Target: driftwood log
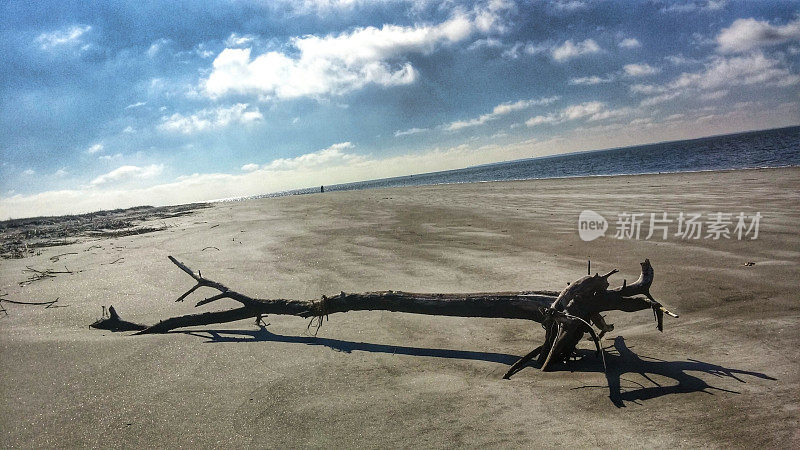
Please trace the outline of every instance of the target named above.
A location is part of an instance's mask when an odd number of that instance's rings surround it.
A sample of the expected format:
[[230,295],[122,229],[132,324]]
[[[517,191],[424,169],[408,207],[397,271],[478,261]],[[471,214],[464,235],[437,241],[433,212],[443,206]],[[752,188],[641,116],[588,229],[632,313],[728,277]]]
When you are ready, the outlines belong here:
[[[560,293],[555,291],[536,291],[456,294],[429,294],[388,291],[360,293],[342,293],[329,297],[323,296],[319,300],[262,299],[251,297],[233,290],[194,271],[173,257],[168,257],[174,264],[195,280],[196,284],[179,297],[176,302],[182,301],[199,288],[208,287],[217,290],[218,294],[196,302],[196,307],[226,298],[239,302],[242,307],[221,311],[177,316],[163,320],[149,327],[124,321],[111,307],[109,316],[94,323],[91,327],[121,331],[138,330],[137,334],[165,333],[178,328],[215,324],[255,318],[258,324],[265,314],[292,315],[312,319],[309,328],[316,321],[317,329],[327,315],[351,311],[378,310],[444,316],[506,318],[531,320],[541,323],[546,332],[544,343],[515,363],[503,378],[508,378],[521,369],[532,359],[538,356],[541,369],[547,370],[572,356],[578,343],[585,333],[589,333],[594,341],[598,354],[602,355],[599,339],[604,333],[613,329],[613,325],[607,325],[599,313],[615,310],[630,312],[653,309],[659,332],[663,330],[663,314],[679,317],[666,309],[649,294],[655,273],[648,259],[641,263],[641,276],[634,282],[611,290],[607,279],[618,270],[602,275],[586,276],[572,283]],[[592,324],[600,330],[600,337],[594,332]]]

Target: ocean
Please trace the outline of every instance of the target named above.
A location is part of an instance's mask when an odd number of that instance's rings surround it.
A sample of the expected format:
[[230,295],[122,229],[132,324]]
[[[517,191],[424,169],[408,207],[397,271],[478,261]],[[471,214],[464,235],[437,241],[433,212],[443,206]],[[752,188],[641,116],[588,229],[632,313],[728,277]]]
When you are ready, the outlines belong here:
[[[571,177],[667,173],[735,169],[800,166],[800,126],[740,133],[696,139],[601,150],[580,152],[481,165],[460,169],[325,186],[325,191],[354,190],[410,186]],[[320,192],[320,186],[262,195],[248,198],[257,198],[314,193]]]

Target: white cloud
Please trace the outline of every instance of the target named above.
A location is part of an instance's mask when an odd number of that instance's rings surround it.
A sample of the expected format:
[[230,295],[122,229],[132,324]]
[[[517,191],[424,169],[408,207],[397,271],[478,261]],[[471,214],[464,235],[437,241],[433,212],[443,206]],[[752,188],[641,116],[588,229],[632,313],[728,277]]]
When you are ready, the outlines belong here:
[[455,121],[448,124],[443,128],[449,131],[453,131],[468,127],[480,125],[512,112],[522,110],[534,106],[548,105],[558,100],[558,96],[536,99],[522,100],[500,104],[494,107],[491,113],[485,114],[473,119],[462,121]]
[[147,102],[144,102],[140,101],[126,106],[125,109],[130,109],[137,108],[143,106],[147,104]]
[[306,154],[293,158],[285,158],[277,159],[262,167],[263,170],[272,171],[299,171],[317,169],[321,167],[354,164],[365,160],[364,157],[355,154],[343,152],[345,149],[354,148],[353,144],[348,142],[334,144],[327,148],[311,153]]
[[106,161],[110,161],[116,159],[118,159],[122,157],[122,155],[121,153],[117,153],[113,155],[103,155],[98,158],[99,160]]
[[706,100],[716,100],[724,97],[728,95],[729,91],[725,89],[721,90],[718,90],[707,93],[700,96],[701,99]]
[[50,32],[43,33],[38,36],[35,41],[39,44],[41,49],[46,50],[52,49],[58,47],[68,46],[80,42],[82,36],[93,28],[88,25],[75,25],[73,26]]
[[562,111],[562,116],[566,119],[573,120],[600,113],[605,107],[605,103],[594,101],[592,102],[586,102],[581,104],[569,106]]
[[135,129],[131,126],[127,126],[121,131],[126,134],[131,134],[135,132]]
[[146,52],[148,57],[153,58],[165,47],[169,45],[171,41],[165,38],[160,38],[153,42]]
[[660,72],[661,69],[651,66],[645,63],[641,63],[637,64],[629,64],[624,66],[623,69],[626,75],[633,77],[638,77],[652,75]]
[[556,115],[550,114],[552,115],[541,115],[535,116],[527,120],[525,123],[528,127],[533,127],[541,124],[548,123],[556,123],[560,121],[559,117]]
[[268,98],[293,98],[311,96],[335,95],[358,89],[370,84],[387,87],[413,83],[418,75],[411,64],[403,59],[405,55],[413,53],[430,54],[440,46],[462,41],[476,32],[499,31],[502,27],[498,14],[504,8],[510,7],[506,3],[494,1],[484,8],[477,8],[469,13],[457,13],[447,21],[433,25],[402,26],[387,24],[379,28],[371,26],[357,28],[349,32],[321,37],[312,35],[292,38],[289,43],[295,52],[271,51],[252,57],[250,48],[226,48],[215,58],[211,72],[201,84],[208,97],[215,98],[229,94],[256,94]]
[[250,172],[258,169],[259,167],[259,165],[258,164],[250,163],[242,166],[241,165],[241,170],[246,172]]
[[615,79],[610,75],[604,78],[597,76],[582,77],[574,78],[569,81],[569,84],[576,85],[595,85],[599,84],[606,83],[613,81]]
[[577,10],[584,9],[589,7],[589,3],[585,1],[575,0],[555,0],[551,2],[551,6],[559,10],[572,12]]
[[86,153],[90,154],[94,154],[100,152],[104,149],[104,145],[101,143],[97,143],[87,148]]
[[550,51],[553,46],[547,43],[537,43],[529,42],[525,43],[521,42],[516,42],[513,46],[502,53],[503,58],[510,59],[518,59],[522,53],[530,55],[541,54]]
[[28,176],[35,174],[35,171],[32,169],[27,169],[21,173]]
[[365,6],[377,4],[396,3],[410,3],[412,7],[423,8],[430,0],[327,0],[271,0],[269,3],[275,4],[290,11],[294,14],[315,14],[321,17],[326,17],[331,14],[339,12],[350,11]]
[[551,55],[555,61],[562,62],[584,55],[598,53],[602,51],[598,44],[592,39],[587,39],[581,42],[575,43],[571,40],[568,40],[559,46],[556,46],[551,49]]
[[684,2],[678,3],[673,3],[668,6],[663,7],[660,11],[668,13],[681,13],[704,12],[712,12],[722,10],[727,4],[727,0],[707,0],[703,1],[697,0],[692,0]]
[[732,87],[752,85],[765,86],[787,87],[800,83],[800,76],[791,72],[781,60],[767,57],[759,52],[744,56],[724,57],[716,56],[712,58],[705,64],[703,69],[697,72],[685,72],[665,85],[653,85],[637,84],[630,86],[631,92],[650,95],[657,94],[662,94],[647,100],[649,105],[674,98],[683,93],[695,91],[715,91],[727,89]]
[[678,77],[670,86],[676,88],[686,88],[717,89],[732,86],[758,84],[762,85],[787,86],[800,83],[800,76],[791,73],[789,69],[785,68],[780,60],[770,58],[758,53],[745,56],[726,58],[718,57],[713,59],[702,72],[694,73],[685,73]]
[[67,175],[68,173],[65,168],[59,168],[54,174],[54,176],[58,177],[62,177]]
[[529,119],[524,123],[529,127],[533,127],[542,124],[552,124],[581,119],[585,119],[589,121],[595,121],[624,116],[631,114],[630,108],[609,109],[605,103],[596,101],[592,101],[568,106],[557,113],[551,113],[547,115],[539,115]]
[[140,179],[145,179],[152,178],[161,174],[164,168],[164,164],[155,164],[143,167],[128,165],[120,167],[97,177],[90,182],[90,186],[99,186],[116,183]]
[[621,48],[631,49],[641,47],[641,43],[635,38],[626,38],[621,41],[617,45]]
[[427,128],[418,128],[414,127],[406,130],[398,130],[393,133],[394,137],[399,137],[403,136],[416,134],[424,132],[430,130]]
[[251,44],[256,41],[256,37],[252,35],[238,35],[237,33],[233,33],[225,40],[225,44],[227,48],[233,48],[246,46]]
[[761,21],[751,18],[734,20],[731,26],[722,30],[716,38],[717,47],[720,52],[729,53],[745,52],[756,48],[770,46],[800,40],[800,18],[781,26],[777,25],[772,25],[766,21]]
[[162,117],[162,123],[158,125],[160,130],[189,134],[206,130],[220,128],[236,123],[246,124],[261,121],[263,116],[258,108],[250,109],[248,104],[240,103],[227,108],[223,107],[215,108],[208,108],[201,110],[194,114],[187,116],[177,113],[170,116]]

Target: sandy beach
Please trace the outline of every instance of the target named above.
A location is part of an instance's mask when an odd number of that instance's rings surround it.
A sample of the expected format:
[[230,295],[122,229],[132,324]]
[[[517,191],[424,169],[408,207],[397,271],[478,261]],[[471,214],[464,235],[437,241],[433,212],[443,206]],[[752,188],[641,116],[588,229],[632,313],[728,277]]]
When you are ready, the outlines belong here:
[[[337,192],[214,204],[187,214],[139,223],[156,231],[124,236],[79,236],[73,244],[41,248],[24,258],[0,260],[0,292],[10,299],[28,301],[59,300],[60,309],[8,304],[0,323],[0,447],[268,447],[690,447],[800,447],[800,295],[800,167],[736,171],[499,182]],[[509,291],[535,289],[560,290],[586,273],[587,257],[598,272],[620,269],[611,279],[612,287],[637,278],[640,262],[649,257],[655,269],[654,297],[681,317],[665,319],[664,333],[658,333],[651,312],[610,313],[606,320],[617,328],[605,336],[607,374],[588,340],[579,344],[585,357],[550,373],[529,366],[509,380],[500,379],[509,366],[541,341],[544,332],[539,324],[522,320],[440,317],[387,312],[354,312],[330,316],[315,337],[301,318],[270,316],[264,329],[246,320],[162,335],[137,336],[88,328],[110,304],[126,319],[148,325],[167,317],[197,311],[191,302],[173,302],[193,282],[166,259],[169,254],[237,290],[261,298],[317,298],[325,294],[393,289],[416,292]],[[678,214],[682,212],[762,214],[758,239],[735,239],[613,239],[613,226],[619,212]],[[587,243],[577,235],[577,216],[587,208],[604,215],[612,228],[606,236]],[[30,282],[26,268],[69,272]],[[207,310],[233,306],[228,300]]]

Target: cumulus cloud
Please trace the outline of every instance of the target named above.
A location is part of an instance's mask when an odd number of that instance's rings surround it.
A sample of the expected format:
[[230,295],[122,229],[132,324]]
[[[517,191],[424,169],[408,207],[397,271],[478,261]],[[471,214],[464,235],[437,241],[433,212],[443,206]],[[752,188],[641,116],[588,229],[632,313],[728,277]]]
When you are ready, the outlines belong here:
[[88,25],[75,25],[73,26],[49,32],[41,33],[34,41],[39,44],[41,49],[46,50],[73,45],[81,41],[81,37],[92,29],[92,27]]
[[734,20],[731,26],[722,30],[716,38],[717,47],[720,52],[731,53],[745,52],[756,48],[776,45],[792,41],[800,41],[800,18],[784,25],[772,25],[766,21],[761,21],[751,18]]
[[552,124],[583,119],[590,121],[596,121],[615,117],[619,117],[627,115],[631,113],[630,108],[609,109],[605,103],[597,101],[592,101],[568,106],[558,112],[545,115],[538,115],[529,119],[524,123],[529,127],[533,127],[542,124]]
[[214,60],[210,74],[202,83],[205,93],[210,97],[215,98],[229,94],[256,94],[263,97],[284,99],[311,96],[335,95],[373,85],[388,87],[413,83],[418,75],[410,63],[403,60],[404,56],[413,53],[430,54],[440,46],[463,41],[476,32],[486,33],[503,29],[498,13],[509,6],[504,2],[493,1],[486,6],[467,13],[457,13],[448,20],[434,25],[402,26],[387,24],[379,28],[374,26],[362,27],[336,35],[317,36],[313,35],[292,38],[289,43],[294,52],[270,51],[253,57],[251,48],[226,48]]
[[163,117],[159,129],[166,131],[187,134],[213,129],[222,128],[235,123],[247,124],[260,121],[264,118],[257,106],[251,109],[248,104],[239,103],[230,107],[208,108],[201,110],[194,114],[187,116],[177,113]]
[[621,41],[617,45],[621,48],[631,49],[641,47],[641,43],[635,38],[626,38]]
[[556,46],[551,49],[551,55],[553,59],[559,62],[563,62],[583,55],[594,54],[602,51],[598,44],[592,39],[587,39],[583,41],[575,43],[571,40],[567,40],[563,44]]
[[242,166],[241,165],[241,170],[247,172],[251,172],[255,170],[259,169],[259,164],[249,163]]
[[23,173],[23,175],[27,175],[29,176],[35,174],[35,171],[32,169],[27,169],[21,173]]
[[660,72],[660,69],[649,65],[645,63],[641,63],[637,64],[629,64],[624,66],[623,69],[626,75],[633,77],[638,77],[652,75]]
[[484,114],[476,118],[462,121],[455,121],[448,124],[443,128],[449,131],[453,131],[468,127],[477,126],[496,119],[501,116],[506,115],[512,112],[529,108],[533,106],[547,105],[559,100],[558,96],[536,99],[522,100],[500,104],[494,107],[491,113]]
[[107,173],[97,177],[90,182],[90,186],[100,186],[136,180],[152,178],[161,174],[164,168],[164,164],[153,164],[148,166],[142,167],[130,165],[122,166]]

